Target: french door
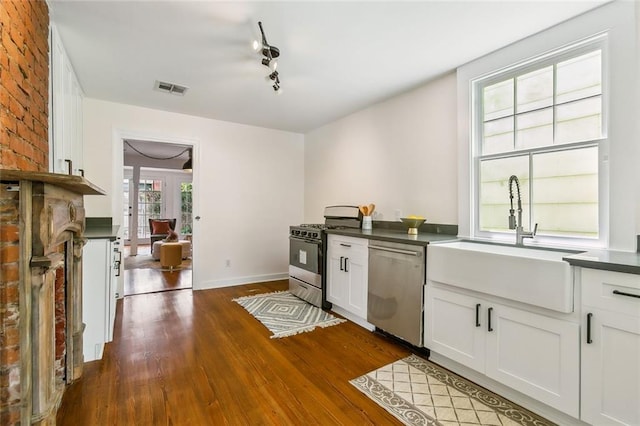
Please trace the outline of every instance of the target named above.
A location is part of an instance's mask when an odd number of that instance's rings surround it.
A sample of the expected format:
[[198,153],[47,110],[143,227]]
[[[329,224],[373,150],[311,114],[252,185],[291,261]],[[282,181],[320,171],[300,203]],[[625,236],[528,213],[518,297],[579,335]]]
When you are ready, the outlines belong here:
[[150,234],[148,218],[162,218],[166,209],[166,197],[165,190],[166,186],[163,178],[143,176],[140,177],[136,191],[134,176],[128,176],[125,170],[125,176],[123,182],[123,210],[124,238],[126,243],[130,243],[134,236],[138,243],[148,243]]

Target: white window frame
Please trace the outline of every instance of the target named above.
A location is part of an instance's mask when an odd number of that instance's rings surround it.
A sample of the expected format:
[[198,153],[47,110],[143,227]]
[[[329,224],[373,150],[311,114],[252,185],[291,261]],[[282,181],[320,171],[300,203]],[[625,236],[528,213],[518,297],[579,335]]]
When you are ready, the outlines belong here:
[[[471,133],[469,142],[471,155],[471,235],[475,238],[511,242],[515,241],[515,232],[480,231],[479,205],[480,201],[480,159],[506,158],[524,155],[528,155],[531,169],[531,158],[534,153],[559,151],[594,146],[598,146],[598,238],[539,235],[530,243],[544,245],[598,247],[607,247],[609,235],[608,223],[609,195],[609,180],[608,165],[609,141],[608,136],[609,120],[608,107],[609,103],[608,40],[608,33],[601,33],[504,68],[487,73],[471,80],[470,84],[471,106],[470,104]],[[602,119],[602,137],[594,140],[527,149],[521,149],[499,154],[481,155],[482,133],[483,121],[481,117],[482,105],[482,89],[494,83],[518,76],[595,50],[601,50],[602,70]],[[533,181],[532,176],[529,180],[529,193],[531,193]],[[523,224],[525,229],[529,230],[529,224]],[[508,217],[508,211],[505,211],[505,222]],[[505,199],[509,196],[505,191]]]

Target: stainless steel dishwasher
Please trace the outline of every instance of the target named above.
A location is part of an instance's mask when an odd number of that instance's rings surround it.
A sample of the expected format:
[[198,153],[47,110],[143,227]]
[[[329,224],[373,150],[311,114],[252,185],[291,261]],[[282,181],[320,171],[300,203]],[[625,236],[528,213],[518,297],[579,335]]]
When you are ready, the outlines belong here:
[[423,346],[423,299],[425,280],[425,248],[421,246],[372,240],[369,245],[368,280],[367,321],[380,329],[419,347]]

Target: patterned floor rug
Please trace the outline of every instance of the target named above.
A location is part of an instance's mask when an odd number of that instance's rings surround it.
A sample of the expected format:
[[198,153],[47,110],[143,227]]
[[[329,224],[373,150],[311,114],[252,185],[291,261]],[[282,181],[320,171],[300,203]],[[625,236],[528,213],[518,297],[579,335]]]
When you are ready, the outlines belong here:
[[279,338],[313,330],[317,327],[327,327],[347,321],[336,317],[300,299],[286,291],[241,297],[233,300],[242,306],[273,333],[272,338]]
[[489,425],[504,426],[523,425],[547,426],[554,424],[531,412],[432,363],[414,355],[410,356],[354,379],[349,382],[406,425],[452,426],[457,425]]

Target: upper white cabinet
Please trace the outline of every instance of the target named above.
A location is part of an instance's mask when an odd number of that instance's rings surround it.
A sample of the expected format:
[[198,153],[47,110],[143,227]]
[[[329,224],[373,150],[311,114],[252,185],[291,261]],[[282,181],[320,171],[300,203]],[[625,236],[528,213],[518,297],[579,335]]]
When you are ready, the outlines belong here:
[[581,420],[594,425],[640,425],[640,276],[636,275],[589,269],[581,269],[582,287],[582,300],[583,330],[581,338],[582,342],[581,387],[582,397]]
[[362,319],[367,319],[368,242],[366,239],[349,237],[337,235],[329,235],[327,253],[327,300]]
[[54,24],[50,28],[50,103],[49,124],[50,172],[68,174],[72,168],[71,173],[76,175],[80,174],[83,167],[83,142],[82,133],[83,93],[73,68]]

